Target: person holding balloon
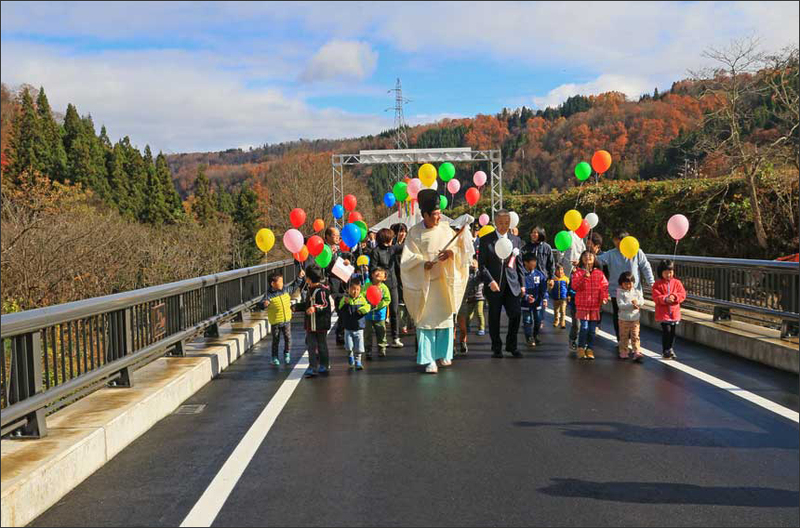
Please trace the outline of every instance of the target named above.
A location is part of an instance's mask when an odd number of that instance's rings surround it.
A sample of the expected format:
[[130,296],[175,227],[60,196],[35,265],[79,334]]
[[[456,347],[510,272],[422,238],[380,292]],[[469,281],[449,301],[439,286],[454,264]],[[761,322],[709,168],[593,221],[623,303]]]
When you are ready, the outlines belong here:
[[[340,247],[342,242],[339,230],[335,227],[331,226],[324,231],[324,242],[329,248],[330,256],[327,263],[317,263],[324,269],[329,282],[330,292],[333,297],[336,307],[338,307],[339,302],[345,293],[345,285],[343,281],[331,273],[333,267],[338,258],[342,258],[345,265],[349,265],[353,258],[352,253],[346,252]],[[344,326],[337,321],[336,330],[335,329],[337,345],[344,345]]]
[[607,303],[609,295],[608,281],[602,271],[597,265],[595,253],[587,250],[581,254],[579,263],[573,274],[572,281],[572,286],[576,294],[575,300],[576,308],[576,317],[580,324],[580,328],[577,354],[579,359],[594,360],[593,346],[596,329],[600,321],[600,311],[603,305]]
[[309,378],[314,377],[318,374],[327,374],[330,369],[330,362],[326,338],[331,326],[332,303],[330,289],[323,281],[324,275],[319,266],[312,265],[307,268],[305,280],[308,286],[308,293],[305,301],[296,306],[305,311],[304,325],[306,332],[306,343],[309,359],[309,366],[303,375]]
[[399,257],[402,254],[403,246],[399,244],[392,244],[394,237],[394,232],[388,228],[384,228],[379,231],[377,235],[378,246],[370,252],[370,267],[372,270],[379,268],[386,270],[387,275],[385,284],[391,294],[390,315],[391,342],[390,345],[394,348],[402,348],[403,344],[399,337],[399,299],[396,274],[396,268]]
[[272,365],[280,366],[279,355],[280,338],[283,334],[284,342],[284,364],[289,365],[291,361],[291,330],[292,308],[291,294],[301,287],[304,281],[305,274],[303,270],[298,273],[297,278],[292,284],[284,286],[282,270],[270,272],[268,277],[269,287],[258,307],[266,307],[268,320],[271,326],[272,342]]
[[373,359],[372,353],[373,333],[375,336],[375,340],[379,350],[380,357],[386,357],[386,349],[387,345],[386,332],[387,307],[391,304],[391,293],[385,283],[387,276],[387,272],[384,268],[376,267],[372,270],[371,277],[371,284],[367,291],[366,297],[372,308],[366,316],[365,343],[366,358],[368,361]]
[[361,354],[365,352],[364,339],[365,317],[371,310],[365,295],[361,291],[362,285],[360,276],[353,274],[348,283],[347,293],[339,302],[338,309],[345,331],[345,350],[348,355],[348,361],[350,366],[357,370],[362,370]]
[[686,292],[682,282],[675,277],[674,264],[672,260],[667,259],[660,262],[658,268],[659,278],[652,287],[652,297],[655,304],[655,320],[661,324],[662,330],[662,358],[667,359],[678,359],[673,349],[676,330],[681,318],[680,304],[686,300]]
[[402,254],[402,250],[408,231],[408,229],[404,223],[397,223],[390,226],[395,235],[395,244],[400,246],[399,252],[395,254],[395,274],[397,289],[397,297],[398,307],[397,316],[399,327],[399,335],[408,335],[409,316],[405,306],[403,294],[403,287],[401,275],[400,262]]

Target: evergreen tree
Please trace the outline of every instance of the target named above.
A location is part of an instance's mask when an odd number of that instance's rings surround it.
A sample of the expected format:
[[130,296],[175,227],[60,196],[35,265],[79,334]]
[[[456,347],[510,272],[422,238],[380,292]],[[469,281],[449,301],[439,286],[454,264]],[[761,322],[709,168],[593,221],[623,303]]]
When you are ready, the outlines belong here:
[[[162,224],[170,220],[170,212],[163,194],[163,189],[154,166],[151,170],[148,165],[147,174],[147,184],[143,211],[142,216],[143,221],[153,224]],[[145,162],[149,153],[152,162],[152,156],[149,151],[149,145],[146,149]]]
[[217,211],[228,218],[233,218],[237,207],[236,199],[233,194],[224,189],[222,185],[218,185],[215,190],[216,204]]
[[117,142],[107,156],[107,167],[112,199],[115,204],[122,215],[128,218],[135,218],[136,212],[130,198],[131,193],[129,187],[128,177],[125,171],[125,159],[126,155],[125,150],[121,142]]
[[194,196],[195,200],[192,206],[192,211],[197,221],[203,226],[207,226],[215,221],[216,213],[216,209],[213,195],[208,178],[205,173],[206,165],[201,165],[198,169],[198,174],[195,182],[194,191]]
[[43,172],[53,180],[64,181],[67,176],[67,158],[62,139],[61,131],[53,116],[49,103],[43,88],[40,88],[36,103],[39,129],[39,135],[38,156],[43,166]]
[[21,107],[13,123],[6,154],[8,161],[7,171],[12,177],[17,178],[25,171],[43,171],[43,166],[39,158],[39,154],[37,149],[39,128],[37,115],[32,98],[28,89],[24,89],[22,96]]
[[181,199],[172,181],[172,177],[166,157],[163,153],[159,152],[156,161],[156,173],[161,184],[162,188],[162,193],[164,197],[169,215],[167,221],[171,223],[175,223],[185,219],[185,215]]
[[107,152],[113,148],[110,140],[107,134],[106,126],[102,124],[99,139],[101,144]]
[[124,171],[127,178],[128,198],[129,206],[135,217],[139,219],[143,219],[144,215],[146,190],[147,186],[147,173],[144,161],[139,151],[131,145],[129,137],[125,136],[120,142],[124,153],[123,161]]
[[243,253],[243,265],[248,266],[255,265],[260,261],[262,254],[253,242],[253,240],[258,229],[258,195],[248,186],[243,186],[236,197],[235,210],[233,216],[234,222],[236,223],[237,231]]

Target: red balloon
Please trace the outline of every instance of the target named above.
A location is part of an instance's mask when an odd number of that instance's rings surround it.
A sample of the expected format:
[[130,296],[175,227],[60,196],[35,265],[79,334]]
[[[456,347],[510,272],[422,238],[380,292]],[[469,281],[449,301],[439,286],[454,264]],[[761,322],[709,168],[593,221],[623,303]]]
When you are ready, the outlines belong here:
[[343,200],[343,205],[346,211],[354,211],[357,205],[357,200],[355,196],[351,194],[345,196]]
[[583,238],[589,233],[591,229],[586,219],[583,219],[581,223],[581,224],[577,230],[575,230],[575,234],[580,238]]
[[304,210],[300,208],[296,208],[291,211],[290,216],[290,221],[294,228],[298,228],[305,222],[306,218],[306,214]]
[[343,252],[349,252],[350,250],[350,249],[345,243],[342,239],[339,244],[340,250]]
[[304,245],[300,252],[294,253],[293,256],[297,261],[302,262],[306,261],[309,255],[309,251],[307,247],[307,246]]
[[353,223],[357,221],[363,221],[363,218],[360,212],[354,211],[353,213],[352,211],[348,217],[348,223]]
[[592,167],[597,173],[601,174],[605,173],[611,166],[612,160],[610,153],[604,150],[599,150],[594,153],[591,162]]
[[319,235],[315,235],[309,238],[306,245],[310,254],[315,257],[319,255],[323,251],[324,247],[324,241]]
[[480,197],[480,193],[476,187],[470,187],[466,192],[466,199],[470,206],[474,206],[479,201]]
[[374,285],[370,285],[367,290],[366,295],[368,302],[374,306],[378,305],[382,301],[383,295],[379,287]]
[[314,221],[312,226],[314,231],[314,232],[318,232],[322,230],[325,226],[324,222],[323,220],[318,218]]

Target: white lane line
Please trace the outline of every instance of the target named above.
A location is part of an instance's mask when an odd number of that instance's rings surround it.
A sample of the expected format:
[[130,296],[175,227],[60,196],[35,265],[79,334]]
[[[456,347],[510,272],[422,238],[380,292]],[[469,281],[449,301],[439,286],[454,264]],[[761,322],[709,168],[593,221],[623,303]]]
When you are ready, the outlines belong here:
[[[640,348],[643,354],[650,358],[670,367],[706,382],[714,386],[797,423],[800,423],[800,413],[792,410],[737,386],[682,363],[676,360],[664,360],[661,354],[640,346]],[[616,342],[616,336],[597,328],[596,334],[606,339]],[[547,308],[547,312],[553,315],[553,309]],[[571,317],[567,316],[566,318],[572,322]]]
[[[210,527],[272,427],[280,413],[303,378],[304,371],[309,366],[307,349],[287,377],[234,450],[206,490],[180,525],[182,527]],[[332,317],[332,329],[335,325],[336,318]]]

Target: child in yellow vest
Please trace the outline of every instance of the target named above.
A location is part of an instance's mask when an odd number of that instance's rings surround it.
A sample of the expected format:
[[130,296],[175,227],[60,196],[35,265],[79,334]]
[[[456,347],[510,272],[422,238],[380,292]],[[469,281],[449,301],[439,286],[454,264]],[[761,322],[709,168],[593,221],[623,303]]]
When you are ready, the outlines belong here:
[[261,305],[266,307],[268,319],[271,326],[272,340],[272,365],[280,366],[278,355],[281,333],[284,338],[284,361],[286,365],[290,365],[292,307],[291,294],[302,285],[305,274],[301,269],[297,278],[292,284],[284,287],[282,271],[274,271],[268,276],[269,286]]

